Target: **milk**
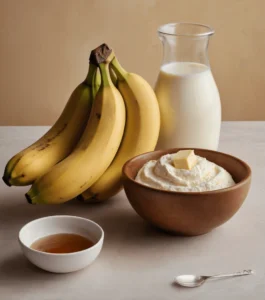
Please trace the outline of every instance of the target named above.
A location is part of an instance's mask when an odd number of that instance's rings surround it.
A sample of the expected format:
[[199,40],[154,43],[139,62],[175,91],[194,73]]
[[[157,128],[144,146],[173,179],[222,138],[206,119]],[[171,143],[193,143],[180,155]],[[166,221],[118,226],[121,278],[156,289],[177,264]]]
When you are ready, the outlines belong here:
[[155,90],[159,103],[161,115],[161,129],[157,149],[162,149],[178,147],[199,148],[205,148],[215,150],[218,148],[221,120],[221,109],[219,93],[210,69],[208,66],[202,64],[190,62],[173,62],[162,66],[160,71]]

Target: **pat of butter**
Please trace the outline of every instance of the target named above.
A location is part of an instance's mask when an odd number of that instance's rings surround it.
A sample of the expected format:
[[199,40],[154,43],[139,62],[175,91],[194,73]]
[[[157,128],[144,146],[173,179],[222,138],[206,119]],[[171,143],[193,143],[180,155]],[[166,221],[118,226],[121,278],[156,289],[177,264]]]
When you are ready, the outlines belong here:
[[195,166],[197,162],[197,158],[195,154],[194,155],[194,150],[181,150],[174,154],[173,157],[173,163],[175,168],[179,169],[183,169],[190,170]]

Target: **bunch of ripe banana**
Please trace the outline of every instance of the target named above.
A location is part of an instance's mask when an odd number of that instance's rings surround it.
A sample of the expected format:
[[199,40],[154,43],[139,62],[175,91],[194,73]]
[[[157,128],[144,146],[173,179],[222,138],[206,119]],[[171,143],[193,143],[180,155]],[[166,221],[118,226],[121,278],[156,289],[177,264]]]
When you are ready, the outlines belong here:
[[156,97],[150,85],[140,76],[126,71],[122,68],[113,52],[107,45],[103,44],[91,52],[89,69],[87,77],[73,92],[63,112],[55,124],[45,135],[32,145],[14,156],[8,163],[5,169],[3,179],[6,184],[19,186],[32,184],[31,189],[27,192],[26,197],[29,203],[62,203],[78,196],[82,200],[89,202],[103,201],[113,196],[122,189],[122,167],[127,160],[142,153],[154,150],[158,139],[160,124],[160,114]]

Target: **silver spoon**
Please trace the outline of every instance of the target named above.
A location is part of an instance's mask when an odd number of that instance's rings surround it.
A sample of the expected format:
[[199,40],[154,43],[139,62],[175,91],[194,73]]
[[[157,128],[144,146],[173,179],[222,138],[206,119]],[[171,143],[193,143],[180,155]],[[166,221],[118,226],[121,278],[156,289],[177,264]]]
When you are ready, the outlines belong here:
[[254,274],[255,273],[251,270],[245,270],[243,271],[230,274],[222,274],[210,276],[206,276],[188,275],[182,275],[175,277],[175,282],[180,285],[186,287],[197,287],[202,285],[206,280],[213,279],[217,279],[233,277],[248,275]]

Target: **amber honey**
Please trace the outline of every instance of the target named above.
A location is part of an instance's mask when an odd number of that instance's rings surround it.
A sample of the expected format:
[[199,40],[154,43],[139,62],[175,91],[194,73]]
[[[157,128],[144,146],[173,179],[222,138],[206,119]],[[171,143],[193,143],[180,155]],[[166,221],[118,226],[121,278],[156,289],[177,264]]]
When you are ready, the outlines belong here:
[[35,241],[31,246],[32,249],[48,253],[71,253],[81,251],[89,248],[93,246],[94,244],[92,241],[87,238],[77,234],[63,233],[59,233],[61,234],[55,234],[46,236]]

